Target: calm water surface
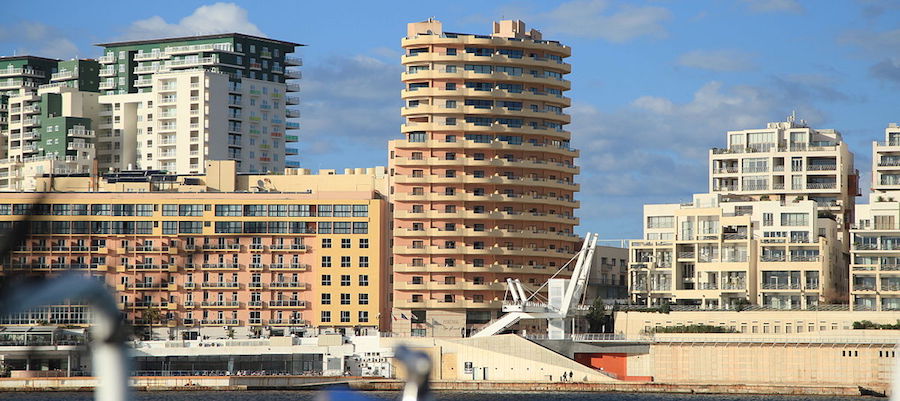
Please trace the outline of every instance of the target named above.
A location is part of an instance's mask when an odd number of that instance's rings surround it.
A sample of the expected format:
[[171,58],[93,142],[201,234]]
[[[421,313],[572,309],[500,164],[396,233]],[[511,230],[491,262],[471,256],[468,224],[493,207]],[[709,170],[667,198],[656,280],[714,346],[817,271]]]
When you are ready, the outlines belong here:
[[[631,393],[550,393],[534,392],[512,393],[452,392],[436,392],[434,401],[538,401],[547,400],[570,401],[734,401],[764,401],[768,400],[787,401],[852,401],[877,400],[873,398],[847,397],[769,396],[699,395]],[[135,400],[141,401],[313,401],[318,392],[312,391],[266,391],[210,392],[191,391],[187,392],[144,392],[135,394]],[[93,399],[93,394],[88,392],[74,393],[51,393],[0,393],[0,400],[21,401],[87,401]],[[364,392],[365,397],[375,400],[399,400],[399,392]]]

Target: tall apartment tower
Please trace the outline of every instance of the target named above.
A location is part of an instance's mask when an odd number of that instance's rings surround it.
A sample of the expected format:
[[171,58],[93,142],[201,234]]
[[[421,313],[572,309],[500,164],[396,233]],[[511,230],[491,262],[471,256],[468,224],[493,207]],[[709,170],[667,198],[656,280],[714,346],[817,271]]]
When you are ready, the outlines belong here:
[[540,31],[526,29],[522,21],[495,22],[490,36],[444,32],[441,22],[431,19],[408,25],[408,35],[402,40],[404,72],[402,76],[405,124],[401,128],[404,138],[390,142],[391,194],[393,205],[394,331],[414,335],[463,336],[499,315],[507,277],[518,279],[527,286],[537,289],[575,254],[579,239],[572,231],[578,222],[573,213],[579,205],[573,198],[579,187],[573,180],[579,170],[573,162],[579,153],[569,146],[570,133],[564,129],[571,119],[563,110],[571,104],[564,95],[571,83],[563,78],[572,68],[563,60],[571,54],[571,49],[555,41],[542,40]]
[[813,129],[792,115],[786,121],[769,123],[766,128],[731,131],[727,132],[727,146],[723,149],[715,148],[710,150],[710,160],[709,188],[711,193],[736,196],[746,199],[791,201],[809,199],[817,203],[820,214],[833,217],[838,224],[839,234],[845,253],[849,248],[849,227],[853,220],[855,197],[859,196],[858,173],[855,169],[853,155],[839,132],[829,129]]
[[2,157],[0,161],[0,190],[13,191],[34,190],[35,177],[48,173],[63,174],[88,172],[92,166],[94,155],[92,123],[98,112],[98,77],[99,64],[94,60],[71,60],[63,61],[31,56],[0,58],[0,126]]
[[872,186],[868,204],[856,205],[856,224],[851,231],[852,239],[850,274],[850,301],[853,310],[900,311],[900,126],[893,122],[885,129],[885,142],[873,141],[872,154]]
[[284,167],[296,167],[296,163],[287,162],[286,157],[298,153],[287,144],[297,141],[297,136],[285,134],[299,128],[299,123],[287,120],[299,117],[299,111],[289,107],[299,104],[299,99],[288,94],[299,91],[299,84],[289,82],[300,78],[300,73],[287,68],[302,65],[301,59],[288,56],[301,44],[235,33],[99,44],[105,49],[100,61],[101,120],[97,132],[97,155],[101,169],[158,169],[182,174],[202,172],[206,160],[236,160],[240,172],[282,171]]

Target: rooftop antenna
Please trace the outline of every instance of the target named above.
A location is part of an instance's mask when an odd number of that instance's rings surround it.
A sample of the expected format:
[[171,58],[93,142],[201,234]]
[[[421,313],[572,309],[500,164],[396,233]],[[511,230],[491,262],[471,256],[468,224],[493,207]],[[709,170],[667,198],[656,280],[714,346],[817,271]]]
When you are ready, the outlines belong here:
[[794,110],[792,110],[792,113],[788,120],[789,122],[793,123],[795,121],[796,117],[796,111]]

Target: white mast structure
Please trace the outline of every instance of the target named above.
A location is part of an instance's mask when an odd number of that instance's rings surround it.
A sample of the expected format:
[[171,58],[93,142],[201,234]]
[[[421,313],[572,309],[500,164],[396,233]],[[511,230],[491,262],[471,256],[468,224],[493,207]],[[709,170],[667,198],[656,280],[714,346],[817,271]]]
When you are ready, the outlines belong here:
[[[577,301],[582,297],[586,288],[595,249],[599,234],[588,233],[581,249],[578,254],[558,270],[548,281],[529,296],[519,280],[507,278],[508,291],[512,299],[511,302],[505,302],[501,309],[506,314],[494,321],[471,337],[483,337],[497,334],[523,319],[548,319],[548,339],[563,339],[567,337],[565,322]],[[548,286],[549,299],[547,303],[538,303],[533,300],[543,286]],[[562,270],[566,269],[573,260],[577,260],[570,279],[555,278]]]

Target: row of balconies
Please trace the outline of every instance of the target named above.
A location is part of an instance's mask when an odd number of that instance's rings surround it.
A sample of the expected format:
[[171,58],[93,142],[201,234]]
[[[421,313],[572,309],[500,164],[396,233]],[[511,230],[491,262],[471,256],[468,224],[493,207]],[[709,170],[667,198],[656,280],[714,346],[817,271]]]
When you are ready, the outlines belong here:
[[441,193],[436,193],[418,194],[406,192],[396,193],[393,199],[397,201],[424,202],[450,202],[457,201],[480,202],[507,202],[530,203],[560,206],[570,208],[576,208],[580,207],[580,202],[570,198],[562,197],[553,197],[541,195],[504,194],[498,193],[479,195],[469,192],[463,192],[461,191],[452,195],[448,195]]
[[460,105],[451,108],[432,105],[423,105],[422,104],[412,107],[405,107],[401,108],[401,117],[412,117],[420,115],[439,115],[456,116],[459,120],[463,120],[463,115],[472,115],[506,117],[512,117],[531,118],[541,120],[551,120],[563,124],[569,124],[572,118],[568,114],[545,110],[537,110],[525,108],[517,108],[513,109],[506,107],[484,107]]
[[425,131],[430,132],[444,132],[491,133],[533,135],[556,138],[567,140],[571,137],[571,132],[561,129],[555,129],[542,126],[518,125],[509,125],[498,123],[480,124],[458,121],[452,124],[433,122],[408,122],[401,125],[401,132],[404,133]]
[[559,78],[543,76],[537,76],[526,73],[519,75],[515,75],[504,72],[498,72],[482,73],[458,68],[454,71],[449,72],[445,69],[441,70],[428,70],[413,72],[403,72],[400,80],[404,82],[426,80],[485,80],[493,82],[501,81],[519,83],[530,85],[537,85],[556,88],[563,91],[571,90],[571,81]]
[[[780,166],[773,166],[771,171],[767,168],[752,168],[740,170],[738,167],[722,167],[713,169],[713,174],[732,174],[753,173],[753,174],[774,172],[773,173],[785,172],[784,165]],[[806,171],[837,171],[837,164],[812,164],[806,166]],[[804,170],[791,168],[791,172],[800,172]]]
[[568,157],[575,158],[581,153],[577,150],[569,147],[563,143],[556,145],[552,144],[524,142],[520,144],[515,144],[498,140],[493,140],[489,142],[477,142],[473,140],[459,139],[451,142],[431,140],[423,142],[411,142],[407,140],[394,140],[389,143],[397,148],[415,150],[421,149],[434,150],[455,150],[462,149],[485,150],[510,151],[538,152],[559,154]]
[[442,309],[499,309],[502,305],[502,301],[478,301],[470,299],[456,299],[449,301],[434,299],[424,299],[420,301],[406,300],[395,300],[394,306],[398,308],[413,309],[429,308]]
[[461,246],[463,245],[452,248],[447,248],[436,246],[422,246],[422,248],[401,246],[393,246],[393,254],[410,255],[430,254],[433,255],[507,255],[530,256],[541,257],[549,254],[574,255],[575,251],[563,249],[553,249],[533,247],[514,247],[486,246],[483,248],[477,248],[473,246]]
[[7,68],[3,69],[0,69],[0,77],[20,76],[41,77],[41,78],[46,76],[46,73],[42,71],[29,68]]
[[[548,274],[548,266],[540,264],[529,265],[511,264],[489,264],[481,266],[476,266],[473,264],[455,264],[451,266],[443,264],[409,264],[395,263],[393,266],[393,272],[410,273],[440,273],[455,272],[478,273],[503,273],[526,274]],[[553,267],[554,272],[558,267]]]
[[406,219],[472,219],[498,220],[533,221],[538,221],[551,223],[570,224],[577,225],[579,219],[571,215],[555,214],[536,212],[496,211],[487,211],[484,213],[478,213],[468,210],[453,212],[445,212],[438,210],[428,210],[423,212],[405,211],[397,211],[393,214],[395,218]]
[[435,157],[423,158],[419,159],[398,156],[393,159],[393,164],[397,166],[425,166],[432,167],[443,166],[454,167],[458,166],[475,167],[504,167],[534,169],[561,171],[576,174],[580,171],[578,166],[570,163],[556,162],[550,162],[545,160],[531,159],[508,159],[497,156],[489,159],[476,159],[473,157],[458,157],[450,160]]
[[791,144],[787,146],[772,143],[766,144],[759,144],[748,146],[733,146],[729,148],[713,148],[711,152],[715,155],[732,154],[757,153],[770,153],[793,152],[835,152],[839,150],[839,143],[833,142],[812,143],[811,144],[799,143]]
[[406,228],[398,228],[393,231],[394,235],[398,237],[479,237],[506,238],[530,238],[556,240],[580,241],[580,237],[572,233],[556,231],[524,229],[525,230],[511,229],[493,229],[477,230],[469,228],[458,228],[455,230],[447,230],[435,228],[430,228],[422,230],[417,230]]
[[536,102],[550,103],[564,108],[571,105],[571,99],[563,96],[541,91],[512,91],[495,87],[489,90],[483,90],[471,88],[459,87],[453,89],[430,87],[406,89],[401,90],[401,97],[405,100],[420,98],[431,98],[436,97],[462,100],[469,98],[476,98],[508,100]]
[[566,74],[571,72],[571,65],[567,63],[561,63],[551,59],[543,57],[528,57],[516,58],[501,54],[495,54],[491,56],[478,56],[470,53],[460,52],[454,55],[449,55],[445,53],[428,52],[401,56],[401,64],[436,63],[451,63],[474,62],[482,64],[494,64],[506,66],[539,67],[543,67],[559,71],[561,73]]
[[508,177],[497,174],[489,177],[476,177],[473,175],[465,175],[461,174],[454,177],[446,177],[438,175],[425,175],[420,177],[408,175],[396,175],[392,178],[396,184],[479,184],[539,186],[574,191],[580,190],[580,185],[572,181],[557,179],[553,179],[534,177]]
[[483,283],[479,284],[468,281],[463,281],[455,283],[448,283],[435,281],[419,282],[394,282],[394,289],[399,290],[442,290],[446,291],[453,290],[476,291],[506,291],[506,283],[495,282],[491,283]]

